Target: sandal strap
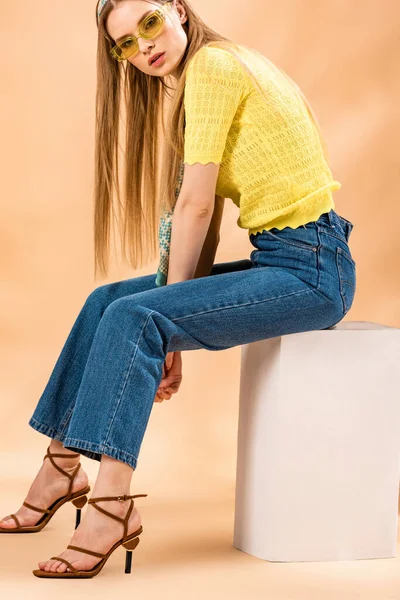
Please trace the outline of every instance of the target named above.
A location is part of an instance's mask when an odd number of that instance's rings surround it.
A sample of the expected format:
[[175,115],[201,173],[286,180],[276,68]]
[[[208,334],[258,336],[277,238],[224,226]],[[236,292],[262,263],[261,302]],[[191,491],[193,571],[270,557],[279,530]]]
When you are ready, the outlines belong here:
[[68,545],[67,548],[70,549],[76,550],[92,555],[96,557],[104,558],[107,555],[101,553],[89,550],[79,547],[72,545]]
[[70,479],[68,491],[66,495],[68,500],[72,495],[71,491],[72,491],[73,482],[81,466],[80,461],[72,473],[67,472],[58,465],[53,459],[53,457],[77,457],[81,455],[78,453],[71,454],[59,453],[52,453],[50,449],[50,444],[49,446],[43,460],[49,458],[53,466],[60,472],[64,475]]
[[119,517],[97,505],[95,502],[92,503],[93,507],[107,516],[123,524],[123,532],[122,543],[125,542],[127,536],[128,524],[129,518],[133,510],[134,504],[132,499],[130,499],[130,505],[126,514],[124,518]]
[[17,527],[14,529],[21,529],[21,526],[19,521],[15,514],[14,514],[9,515],[13,518],[16,523]]
[[51,557],[50,561],[51,560],[57,560],[62,562],[66,564],[71,570],[75,575],[78,575],[78,571],[75,567],[74,568],[70,562],[63,558],[57,557]]
[[50,449],[50,444],[47,449],[47,450],[46,454],[44,458],[48,457],[46,456],[52,457],[50,456],[57,457],[77,457],[81,455],[78,453],[68,453],[70,454],[64,453],[52,453]]
[[[92,504],[94,508],[113,519],[122,523],[124,528],[122,540],[123,544],[127,538],[128,524],[129,519],[134,507],[134,503],[133,498],[142,497],[148,496],[145,494],[125,495],[127,494],[119,496],[111,497],[112,496],[91,498],[88,500],[88,504]],[[96,502],[100,501],[115,500],[122,501],[130,499],[130,505],[126,514],[124,518],[119,517],[112,513],[106,510],[101,507],[97,506]]]
[[93,507],[97,509],[99,511],[113,519],[118,521],[122,523],[124,523],[124,519],[115,515],[112,513],[98,506],[94,503],[93,502]]
[[44,509],[36,507],[24,501],[23,504],[25,506],[29,508],[38,512],[48,513],[53,512],[47,509]]
[[145,497],[148,495],[146,494],[138,494],[134,495],[124,495],[112,497],[111,496],[90,498],[87,503],[93,503],[97,501],[114,500],[118,500],[123,501],[139,497]]

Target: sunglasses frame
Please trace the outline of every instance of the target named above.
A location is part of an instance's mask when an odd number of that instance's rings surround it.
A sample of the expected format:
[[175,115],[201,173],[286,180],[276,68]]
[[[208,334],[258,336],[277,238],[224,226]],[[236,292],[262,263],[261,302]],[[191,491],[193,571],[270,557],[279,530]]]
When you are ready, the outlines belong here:
[[[132,34],[125,36],[125,38],[111,48],[110,51],[111,56],[119,62],[123,62],[132,56],[137,56],[139,49],[138,38],[147,39],[151,39],[160,32],[163,28],[165,24],[165,7],[171,8],[172,0],[167,0],[162,6],[151,13],[146,17],[139,27],[139,32],[149,19],[154,18],[155,15],[161,19],[160,27],[155,34],[149,36],[144,33],[143,35],[136,36]],[[123,50],[121,46],[129,39],[132,39],[136,48],[128,57],[122,58],[118,53],[117,49],[119,48],[122,53]]]

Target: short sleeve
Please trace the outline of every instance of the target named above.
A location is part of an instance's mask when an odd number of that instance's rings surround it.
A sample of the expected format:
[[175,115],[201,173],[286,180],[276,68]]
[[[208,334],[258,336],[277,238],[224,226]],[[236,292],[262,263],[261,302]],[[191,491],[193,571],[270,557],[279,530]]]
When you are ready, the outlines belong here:
[[225,51],[218,48],[201,47],[190,61],[186,74],[184,97],[185,119],[184,152],[184,162],[191,164],[198,162],[205,164],[209,162],[221,163],[229,130],[233,121],[236,111],[244,96],[245,88],[245,80],[243,76],[243,67],[237,58]]

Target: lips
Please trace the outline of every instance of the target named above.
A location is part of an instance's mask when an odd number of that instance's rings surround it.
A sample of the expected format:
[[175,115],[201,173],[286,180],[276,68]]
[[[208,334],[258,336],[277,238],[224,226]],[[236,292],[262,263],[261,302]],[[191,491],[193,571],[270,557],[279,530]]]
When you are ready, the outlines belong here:
[[163,52],[159,52],[157,53],[151,57],[150,58],[148,62],[150,66],[157,58],[163,54],[165,53]]

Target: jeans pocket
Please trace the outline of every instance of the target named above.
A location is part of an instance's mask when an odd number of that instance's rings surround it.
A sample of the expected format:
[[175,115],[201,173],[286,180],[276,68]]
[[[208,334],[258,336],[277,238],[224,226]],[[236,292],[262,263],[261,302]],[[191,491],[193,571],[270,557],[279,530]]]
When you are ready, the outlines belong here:
[[350,254],[341,247],[336,247],[336,262],[340,288],[340,294],[342,299],[344,316],[350,309],[354,300],[356,285],[356,264]]

